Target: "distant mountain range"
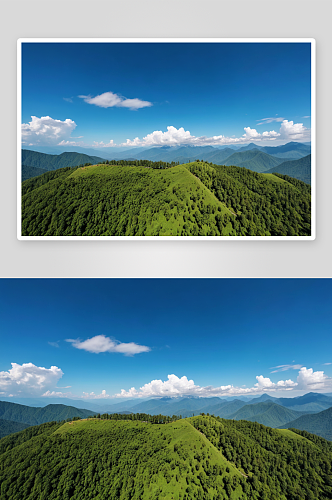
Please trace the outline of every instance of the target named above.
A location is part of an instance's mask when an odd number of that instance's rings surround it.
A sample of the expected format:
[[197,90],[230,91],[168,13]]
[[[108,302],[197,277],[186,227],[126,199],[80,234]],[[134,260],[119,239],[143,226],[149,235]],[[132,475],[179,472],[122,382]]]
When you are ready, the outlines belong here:
[[96,405],[84,402],[86,409],[74,407],[81,402],[74,400],[67,400],[72,406],[61,404],[49,404],[44,407],[34,407],[8,402],[0,401],[0,436],[16,432],[30,426],[52,421],[64,420],[75,417],[85,418],[98,413],[144,413],[152,415],[181,416],[185,418],[199,415],[203,413],[237,421],[244,420],[255,422],[274,428],[294,428],[316,434],[332,441],[332,396],[316,393],[309,393],[303,396],[292,398],[277,398],[264,394],[260,397],[247,400],[237,398],[230,401],[225,399],[216,397],[208,398],[199,397],[156,398],[139,402],[132,400],[111,404]]
[[[58,155],[53,155],[22,149],[22,180],[38,175],[37,171],[32,171],[31,167],[47,170],[53,170],[65,167],[72,167],[87,163],[96,164],[112,159],[119,160],[142,160],[187,163],[198,159],[218,165],[239,166],[257,172],[276,172],[294,177],[310,184],[311,158],[311,145],[291,142],[281,146],[264,147],[251,143],[243,147],[227,146],[220,148],[209,146],[167,146],[147,148],[134,148],[123,151],[100,152],[104,157],[75,152],[65,152]],[[306,157],[306,162],[290,163]]]

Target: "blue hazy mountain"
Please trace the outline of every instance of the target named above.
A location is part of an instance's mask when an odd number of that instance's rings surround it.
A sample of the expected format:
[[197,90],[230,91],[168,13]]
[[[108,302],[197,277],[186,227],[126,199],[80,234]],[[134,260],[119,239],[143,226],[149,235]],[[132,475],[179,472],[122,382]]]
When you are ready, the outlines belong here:
[[266,171],[266,173],[278,173],[292,177],[302,181],[308,184],[311,184],[311,154],[297,160],[285,161],[274,167]]
[[281,426],[279,428],[297,429],[315,434],[324,438],[332,441],[332,407],[331,407],[323,411],[315,414],[311,414],[303,415],[298,418],[288,422],[288,423]]

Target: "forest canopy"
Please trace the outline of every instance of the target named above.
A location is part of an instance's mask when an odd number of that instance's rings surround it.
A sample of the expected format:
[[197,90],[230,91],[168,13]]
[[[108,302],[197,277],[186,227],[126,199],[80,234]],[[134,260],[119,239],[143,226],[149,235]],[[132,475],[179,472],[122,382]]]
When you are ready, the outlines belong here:
[[22,182],[22,235],[27,236],[309,236],[311,232],[311,187],[303,182],[284,175],[260,174],[241,167],[215,165],[198,161],[180,165],[142,160],[132,161],[112,161],[101,164],[62,168]]

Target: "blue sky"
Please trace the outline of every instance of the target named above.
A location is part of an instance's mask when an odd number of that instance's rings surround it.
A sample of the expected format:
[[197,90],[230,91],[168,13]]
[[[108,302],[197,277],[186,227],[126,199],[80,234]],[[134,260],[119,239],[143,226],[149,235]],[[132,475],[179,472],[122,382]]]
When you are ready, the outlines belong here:
[[115,145],[142,146],[191,144],[202,145],[240,144],[254,141],[271,145],[283,144],[292,140],[303,142],[310,140],[311,91],[310,84],[310,43],[22,43],[22,105],[23,145],[46,145],[110,147]]
[[110,398],[122,392],[125,397],[141,397],[183,394],[210,396],[226,396],[243,394],[256,395],[266,392],[290,397],[312,391],[332,392],[332,356],[331,319],[332,279],[77,279],[1,279],[0,283],[1,341],[0,376],[0,397],[39,397],[44,394],[91,399],[102,394]]

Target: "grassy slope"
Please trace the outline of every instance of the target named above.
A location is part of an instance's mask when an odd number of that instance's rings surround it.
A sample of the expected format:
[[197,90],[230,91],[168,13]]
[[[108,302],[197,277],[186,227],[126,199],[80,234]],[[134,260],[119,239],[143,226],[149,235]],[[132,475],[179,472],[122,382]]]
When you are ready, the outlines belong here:
[[[95,201],[90,189],[85,189],[90,178],[93,183],[94,194],[103,191],[103,201],[99,197],[98,203],[107,204],[110,193],[120,189],[125,203],[126,219],[123,219],[115,230],[111,227],[107,229],[112,220],[105,221],[103,234],[122,234],[126,227],[136,224],[137,235],[181,235],[186,224],[189,228],[197,224],[190,208],[193,204],[190,197],[194,196],[202,202],[205,208],[209,205],[214,209],[215,213],[230,214],[229,210],[194,176],[183,165],[163,170],[158,170],[142,167],[107,165],[102,164],[78,168],[69,176],[61,178],[62,184],[62,190],[72,189],[72,182],[77,181],[79,189],[83,189],[83,195],[77,200],[73,200],[66,206],[59,206],[64,216],[75,217],[75,221],[81,218],[86,221],[86,215],[90,212],[92,216],[83,233],[85,235],[94,234],[95,218],[99,216],[94,205]],[[59,184],[56,179],[33,190],[33,196],[36,204],[46,207],[56,204]],[[124,211],[122,202],[117,215],[119,219]],[[231,230],[230,224],[223,230],[226,236]],[[29,192],[22,202],[30,203]],[[202,233],[206,234],[208,226],[203,224]],[[214,220],[214,215],[210,214],[206,220]],[[55,217],[55,206],[50,216]],[[45,216],[40,224],[45,224]]]
[[[239,471],[198,431],[186,419],[171,424],[161,425],[127,421],[111,421],[94,419],[64,423],[53,434],[45,433],[19,444],[1,456],[0,475],[3,481],[4,500],[9,500],[8,493],[21,495],[20,500],[31,498],[46,499],[67,498],[66,485],[79,470],[75,483],[75,498],[81,498],[105,500],[118,498],[122,500],[129,498],[144,500],[160,499],[177,500],[184,498],[203,498],[195,495],[201,483],[200,476],[205,477],[204,464],[208,463],[210,468],[217,464],[220,473],[206,481],[204,500],[215,500],[217,489],[223,489],[223,477],[242,477]],[[45,481],[45,474],[49,485],[43,487],[49,489],[48,496],[38,496],[41,481]],[[237,500],[241,495],[241,487],[239,484],[228,499]],[[133,482],[131,489],[133,496],[128,497],[122,488],[126,487],[129,481]],[[21,481],[27,471],[30,471],[28,489]],[[93,475],[93,470],[97,466],[99,473],[100,483]],[[189,483],[193,497],[186,494]],[[119,485],[118,493],[114,493],[114,486]],[[27,496],[29,490],[34,492],[35,496]],[[114,447],[118,453],[113,454]],[[188,484],[188,476],[192,479]]]
[[[196,453],[205,452],[209,457],[209,463],[212,465],[217,464],[221,465],[225,470],[227,465],[230,469],[229,476],[240,475],[239,471],[231,464],[223,456],[210,442],[207,438],[194,428],[190,423],[190,419],[185,419],[166,425],[153,425],[139,422],[121,421],[116,422],[108,420],[89,419],[82,421],[75,421],[71,423],[66,423],[54,433],[63,435],[70,433],[74,433],[86,430],[92,430],[98,432],[106,433],[111,430],[116,432],[122,429],[127,429],[134,426],[143,431],[146,435],[146,441],[157,434],[164,433],[162,434],[171,440],[167,446],[167,454],[170,460],[174,452],[174,446],[178,448],[181,452],[180,457],[186,461],[192,460],[195,464],[199,463],[194,458]],[[186,475],[188,471],[181,467],[181,462],[178,467],[172,470],[172,479],[169,481],[161,474],[152,482],[149,488],[145,489],[141,500],[150,500],[161,488],[165,498],[170,499],[176,499],[181,498],[180,493],[185,491],[187,486],[186,479]],[[232,496],[232,500],[237,499],[240,493],[240,488]],[[208,495],[205,499],[213,498],[213,490],[211,487]],[[228,474],[224,471],[224,475]]]

